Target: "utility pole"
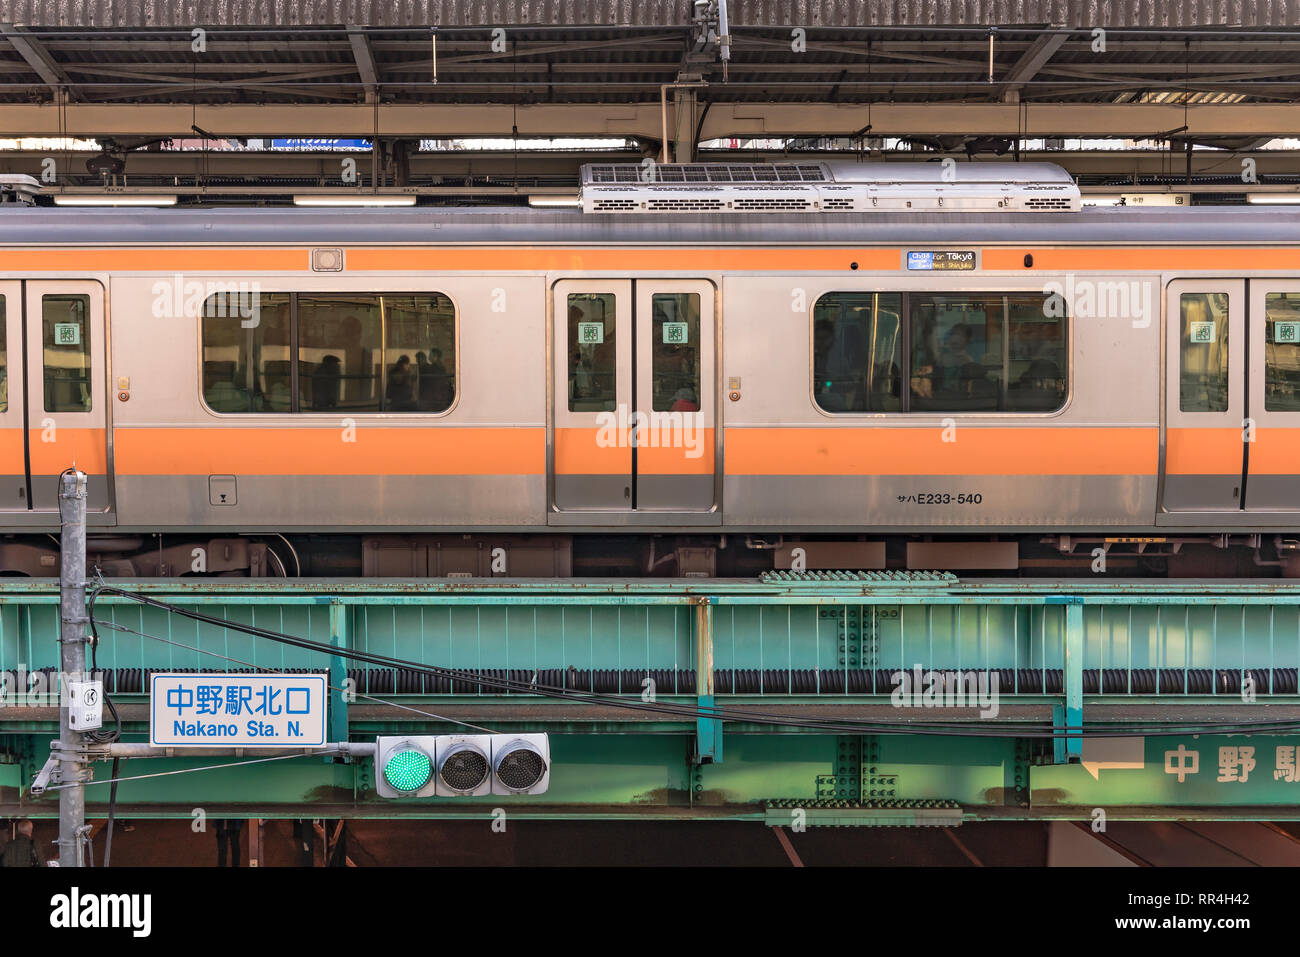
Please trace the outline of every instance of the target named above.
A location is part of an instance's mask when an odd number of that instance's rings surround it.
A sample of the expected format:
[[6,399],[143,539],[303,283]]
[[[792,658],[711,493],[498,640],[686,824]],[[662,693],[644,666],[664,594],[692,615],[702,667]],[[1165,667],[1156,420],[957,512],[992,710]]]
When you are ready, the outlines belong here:
[[85,796],[82,784],[86,770],[83,732],[72,730],[68,698],[63,683],[84,680],[86,629],[86,503],[87,475],[71,468],[60,476],[59,495],[61,524],[60,623],[60,783],[79,785],[59,790],[59,866],[64,867],[80,867],[84,865],[83,840],[85,821]]

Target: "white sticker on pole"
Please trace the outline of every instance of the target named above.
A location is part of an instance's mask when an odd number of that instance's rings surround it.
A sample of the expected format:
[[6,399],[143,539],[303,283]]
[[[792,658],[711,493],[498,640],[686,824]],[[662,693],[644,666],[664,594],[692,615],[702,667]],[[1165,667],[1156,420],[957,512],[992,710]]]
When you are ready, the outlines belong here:
[[324,675],[177,674],[153,674],[150,687],[150,742],[152,746],[277,747],[312,747],[326,744],[327,685]]

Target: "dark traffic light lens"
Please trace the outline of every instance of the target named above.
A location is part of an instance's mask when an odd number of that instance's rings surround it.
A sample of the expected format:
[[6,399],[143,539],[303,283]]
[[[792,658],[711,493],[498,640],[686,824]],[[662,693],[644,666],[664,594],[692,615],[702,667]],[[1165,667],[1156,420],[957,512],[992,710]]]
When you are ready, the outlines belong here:
[[517,745],[512,747],[498,759],[496,769],[497,779],[508,789],[514,791],[525,791],[535,786],[545,774],[547,769],[545,760],[534,748]]
[[480,750],[464,746],[453,751],[442,761],[439,771],[440,778],[449,789],[459,792],[467,792],[475,790],[486,780],[488,773],[488,762],[486,757]]

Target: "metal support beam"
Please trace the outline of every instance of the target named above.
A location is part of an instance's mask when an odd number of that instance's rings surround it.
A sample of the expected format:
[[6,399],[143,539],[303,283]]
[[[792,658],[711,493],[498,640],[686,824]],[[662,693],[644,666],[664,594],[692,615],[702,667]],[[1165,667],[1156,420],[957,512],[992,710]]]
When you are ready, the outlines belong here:
[[[715,707],[714,686],[713,623],[713,609],[709,598],[701,597],[695,601],[697,707],[703,710],[711,710]],[[721,719],[699,715],[696,720],[696,752],[694,759],[696,764],[721,763],[723,754],[723,735]]]
[[[433,128],[444,138],[500,135],[517,121],[515,109],[510,104],[346,103],[291,105],[211,105],[74,103],[61,110],[54,104],[11,103],[0,105],[0,127],[10,136],[192,136],[193,124],[221,136],[260,137],[311,136],[323,129],[341,137],[373,137],[377,120],[386,137],[423,138]],[[1184,106],[1159,103],[1034,103],[1025,108],[1013,103],[876,103],[872,115],[872,136],[1149,137],[1186,125],[1185,138],[1289,136],[1300,126],[1300,103],[1204,103]],[[794,136],[848,136],[862,128],[863,103],[713,103],[703,126],[700,139]],[[631,104],[528,103],[517,106],[519,135],[631,137],[657,142],[664,134],[660,102]]]
[[[1082,601],[1078,597],[1066,598],[1065,623],[1064,685],[1065,689],[1064,729],[1069,732],[1082,732],[1084,638]],[[1082,759],[1083,740],[1080,733],[1065,738],[1065,763],[1079,763]]]
[[0,34],[4,35],[23,59],[53,92],[57,100],[65,98],[76,99],[70,79],[36,37],[29,35],[26,28],[0,22]]
[[365,88],[365,100],[368,104],[378,101],[378,73],[368,37],[361,26],[349,24],[347,28],[349,40],[359,76]]
[[1000,91],[1000,99],[1005,103],[1018,103],[1021,90],[1026,82],[1032,80],[1042,68],[1069,38],[1069,34],[1063,30],[1039,35],[1011,68],[1004,79]]
[[695,141],[694,135],[697,113],[697,91],[692,88],[679,88],[674,91],[674,102],[673,106],[674,124],[672,133],[675,161],[679,163],[690,163],[695,161],[695,153],[698,145]]
[[[348,737],[348,696],[341,689],[347,687],[347,666],[345,658],[335,655],[329,659],[329,684],[333,690],[329,692],[328,736],[337,741],[345,741]],[[330,604],[330,645],[345,650],[348,646],[348,606],[335,597]]]

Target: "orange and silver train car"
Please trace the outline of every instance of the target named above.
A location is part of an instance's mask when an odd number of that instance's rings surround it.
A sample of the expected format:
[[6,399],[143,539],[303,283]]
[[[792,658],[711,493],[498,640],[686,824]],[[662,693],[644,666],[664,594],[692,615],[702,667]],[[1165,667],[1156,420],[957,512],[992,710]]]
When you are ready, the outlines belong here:
[[[1300,219],[1284,208],[1080,208],[1078,189],[1056,167],[1005,164],[811,165],[586,167],[581,209],[66,209],[5,205],[0,224],[0,573],[52,574],[58,474],[72,465],[88,473],[92,549],[111,572],[186,573],[192,542],[216,543],[205,571],[301,573],[312,541],[365,550],[357,571],[438,574],[432,554],[456,541],[492,555],[494,541],[549,548],[545,571],[572,573],[573,540],[647,544],[643,571],[715,570],[718,551],[750,550],[770,568],[798,542],[857,545],[840,564],[1007,565],[1005,547],[1047,542],[1056,556],[1088,543],[1141,543],[1137,551],[1173,555],[1194,544],[1249,546],[1253,563],[1287,568],[1300,506]],[[890,558],[895,540],[919,546],[915,558]]]

